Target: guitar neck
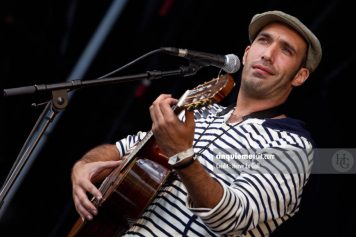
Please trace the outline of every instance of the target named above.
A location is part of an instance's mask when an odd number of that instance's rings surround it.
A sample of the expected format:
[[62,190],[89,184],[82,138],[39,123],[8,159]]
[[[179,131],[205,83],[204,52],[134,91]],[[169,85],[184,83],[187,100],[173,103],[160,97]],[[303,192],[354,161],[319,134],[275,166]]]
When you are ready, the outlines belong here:
[[130,163],[136,156],[139,151],[141,151],[141,150],[152,137],[153,136],[153,132],[151,131],[149,131],[144,137],[136,146],[130,153],[126,158],[125,156],[125,164],[119,168],[122,170],[125,170]]

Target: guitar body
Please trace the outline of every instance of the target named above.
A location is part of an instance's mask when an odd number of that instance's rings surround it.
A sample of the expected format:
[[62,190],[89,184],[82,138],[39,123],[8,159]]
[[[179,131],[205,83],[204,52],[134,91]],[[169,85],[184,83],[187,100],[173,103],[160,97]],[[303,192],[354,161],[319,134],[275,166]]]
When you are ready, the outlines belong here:
[[[103,200],[92,199],[92,203],[98,208],[98,214],[91,221],[83,220],[79,218],[69,233],[67,237],[111,237],[118,236],[125,233],[130,227],[141,215],[156,195],[158,191],[170,176],[171,170],[168,164],[168,159],[160,150],[154,139],[152,131],[149,131],[146,135],[127,156],[123,157],[123,163],[109,174],[102,183],[99,189],[103,195]],[[174,109],[176,114],[185,109],[192,110],[213,103],[218,102],[228,94],[229,94],[235,84],[231,75],[227,74],[205,83],[191,90],[186,91],[180,99]]]
[[68,237],[92,237],[90,236],[110,237],[117,236],[124,233],[139,217],[155,196],[160,188],[166,181],[171,171],[168,166],[167,159],[160,151],[152,136],[141,152],[136,155],[124,170],[115,169],[104,181],[99,190],[103,193],[103,200],[99,205],[99,214],[89,221],[79,218],[68,235]]

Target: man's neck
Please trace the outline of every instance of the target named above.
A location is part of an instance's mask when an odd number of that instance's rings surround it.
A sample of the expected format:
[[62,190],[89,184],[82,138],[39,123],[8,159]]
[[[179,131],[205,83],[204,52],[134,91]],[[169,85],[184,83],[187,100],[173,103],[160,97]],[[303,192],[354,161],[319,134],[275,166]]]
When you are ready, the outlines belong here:
[[[260,111],[275,107],[285,102],[285,99],[265,99],[261,100],[247,97],[242,94],[244,93],[240,93],[238,97],[236,103],[236,107],[228,121],[231,122],[237,122],[241,121],[243,117],[250,114],[254,112]],[[286,117],[283,115],[279,116],[277,117]]]

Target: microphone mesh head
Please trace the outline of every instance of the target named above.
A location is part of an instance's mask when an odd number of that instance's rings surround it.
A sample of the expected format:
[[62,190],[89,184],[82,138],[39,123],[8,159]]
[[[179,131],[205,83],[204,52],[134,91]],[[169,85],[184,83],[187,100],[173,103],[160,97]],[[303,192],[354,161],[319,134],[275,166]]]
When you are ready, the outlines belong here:
[[240,68],[241,64],[239,59],[236,55],[232,54],[227,54],[229,55],[225,55],[225,62],[226,62],[223,68],[222,68],[225,72],[229,73],[233,73],[237,72]]

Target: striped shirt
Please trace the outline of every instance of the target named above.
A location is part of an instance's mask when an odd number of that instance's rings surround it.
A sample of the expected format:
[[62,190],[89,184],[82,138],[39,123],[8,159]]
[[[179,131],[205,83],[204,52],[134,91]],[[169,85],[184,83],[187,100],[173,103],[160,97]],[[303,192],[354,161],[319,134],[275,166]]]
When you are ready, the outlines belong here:
[[[303,188],[307,182],[311,171],[313,153],[311,140],[301,121],[289,118],[275,119],[262,119],[250,118],[236,124],[230,124],[226,122],[232,111],[224,114],[219,113],[225,108],[216,104],[196,111],[195,116],[196,127],[193,147],[199,161],[205,168],[208,173],[223,186],[223,196],[219,203],[213,208],[197,208],[193,206],[183,183],[177,178],[164,186],[136,223],[127,231],[125,236],[268,236],[282,223],[291,217],[298,211]],[[126,154],[140,140],[144,137],[145,133],[140,132],[133,136],[129,136],[117,142],[116,146],[121,154]]]

